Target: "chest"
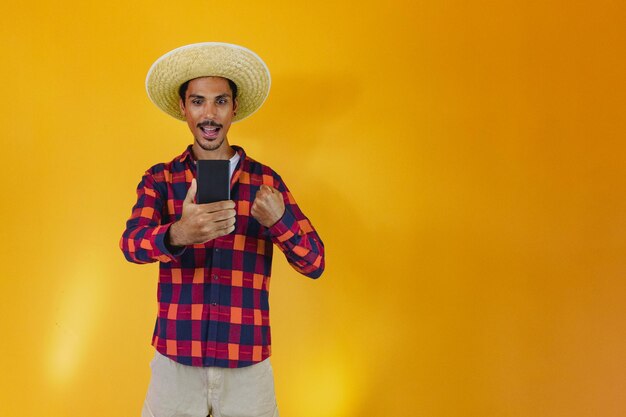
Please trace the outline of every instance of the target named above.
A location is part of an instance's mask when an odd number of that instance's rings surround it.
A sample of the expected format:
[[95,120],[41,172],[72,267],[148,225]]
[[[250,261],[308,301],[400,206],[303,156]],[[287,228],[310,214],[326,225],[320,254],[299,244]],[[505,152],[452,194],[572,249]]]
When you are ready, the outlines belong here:
[[[243,182],[239,181],[232,183],[230,192],[231,198],[235,203],[236,216],[235,233],[240,235],[251,236],[265,237],[267,229],[251,216],[251,207],[254,201],[255,196],[263,182],[262,177],[254,178],[254,181],[245,181],[251,176],[245,176]],[[181,173],[182,178],[172,178],[172,181],[166,182],[161,185],[166,188],[161,192],[162,198],[162,216],[161,223],[166,224],[180,219],[182,214],[183,202],[186,196],[191,183],[191,176],[184,177],[185,173]]]

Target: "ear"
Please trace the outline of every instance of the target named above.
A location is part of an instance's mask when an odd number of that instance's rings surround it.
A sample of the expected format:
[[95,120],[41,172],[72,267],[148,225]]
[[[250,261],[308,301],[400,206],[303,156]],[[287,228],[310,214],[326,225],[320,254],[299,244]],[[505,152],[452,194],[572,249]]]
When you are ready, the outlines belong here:
[[179,99],[179,103],[180,109],[183,114],[185,114],[185,108],[183,100],[180,97]]
[[233,103],[233,114],[236,114],[236,112],[238,108],[238,101],[236,98]]

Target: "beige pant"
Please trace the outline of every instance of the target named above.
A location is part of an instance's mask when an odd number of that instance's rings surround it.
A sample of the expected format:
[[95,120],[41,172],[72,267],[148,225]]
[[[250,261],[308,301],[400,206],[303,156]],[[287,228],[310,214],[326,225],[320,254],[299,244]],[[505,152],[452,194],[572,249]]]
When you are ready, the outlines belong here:
[[152,375],[141,417],[207,417],[209,414],[214,417],[279,417],[275,398],[273,372],[269,359],[251,366],[240,368],[194,367],[179,364],[156,352],[151,364]]

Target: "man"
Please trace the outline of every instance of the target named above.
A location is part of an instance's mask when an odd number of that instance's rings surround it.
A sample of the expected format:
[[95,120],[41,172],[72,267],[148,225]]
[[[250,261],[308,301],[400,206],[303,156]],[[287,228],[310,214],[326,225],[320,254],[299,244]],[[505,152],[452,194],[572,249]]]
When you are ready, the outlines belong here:
[[[157,349],[151,365],[152,375],[142,413],[143,417],[184,417],[278,416],[272,371],[269,359],[271,346],[268,299],[273,243],[283,252],[291,266],[308,277],[318,278],[324,270],[324,246],[314,228],[301,211],[280,176],[268,167],[250,158],[242,148],[230,145],[227,135],[231,124],[252,114],[263,104],[269,92],[270,74],[264,62],[250,50],[234,45],[219,43],[201,43],[175,49],[157,60],[148,73],[146,86],[150,100],[167,113],[186,122],[193,136],[193,144],[170,162],[155,165],[145,173],[137,189],[138,198],[119,245],[129,261],[137,263],[160,262],[158,290],[158,313],[152,344]],[[196,161],[200,159],[230,160],[231,200],[196,205]]]

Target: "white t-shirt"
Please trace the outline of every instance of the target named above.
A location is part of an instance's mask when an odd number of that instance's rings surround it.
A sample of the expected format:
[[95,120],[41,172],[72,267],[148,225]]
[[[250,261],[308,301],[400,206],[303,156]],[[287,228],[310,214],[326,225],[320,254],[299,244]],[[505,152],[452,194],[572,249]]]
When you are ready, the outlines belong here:
[[240,157],[239,153],[235,152],[235,155],[228,161],[230,162],[229,169],[229,181],[232,180],[232,177],[235,169],[240,159]]

